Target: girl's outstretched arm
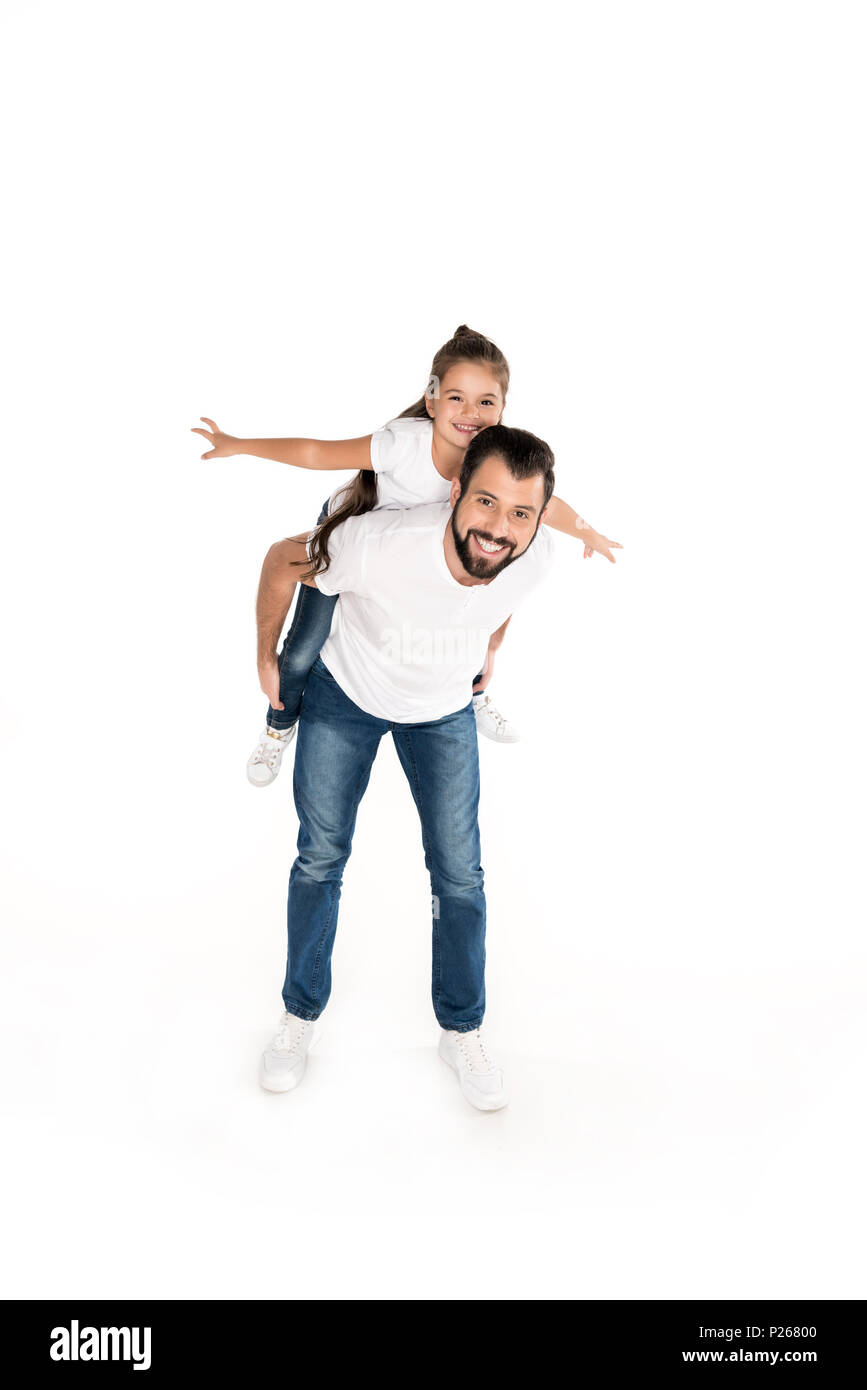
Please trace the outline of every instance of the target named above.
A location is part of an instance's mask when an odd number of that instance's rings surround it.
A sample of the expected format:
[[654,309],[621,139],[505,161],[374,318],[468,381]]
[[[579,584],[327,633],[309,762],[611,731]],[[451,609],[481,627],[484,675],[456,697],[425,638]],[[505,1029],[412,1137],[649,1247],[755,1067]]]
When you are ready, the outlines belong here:
[[549,501],[544,518],[545,524],[584,542],[584,558],[589,558],[596,551],[606,556],[612,563],[616,562],[611,550],[615,548],[623,548],[621,544],[610,540],[596,531],[564,501],[555,496]]
[[298,467],[317,470],[356,470],[372,468],[370,453],[370,435],[348,440],[320,440],[303,438],[247,439],[224,434],[209,417],[200,417],[211,430],[193,427],[191,431],[201,434],[213,447],[200,457],[207,459],[246,454],[274,460]]

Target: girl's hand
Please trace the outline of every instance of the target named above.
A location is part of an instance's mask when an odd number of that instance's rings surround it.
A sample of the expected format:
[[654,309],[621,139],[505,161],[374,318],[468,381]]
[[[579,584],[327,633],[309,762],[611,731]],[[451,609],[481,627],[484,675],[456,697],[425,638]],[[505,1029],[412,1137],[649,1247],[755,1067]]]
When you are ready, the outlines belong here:
[[213,432],[196,427],[192,428],[191,432],[199,433],[213,446],[210,452],[200,455],[202,459],[217,457],[227,457],[232,456],[239,452],[237,446],[239,442],[237,438],[223,433],[219,430],[214,421],[204,417],[199,417],[209,426]]
[[591,528],[589,538],[585,535],[585,546],[583,558],[589,558],[597,551],[602,554],[613,563],[616,563],[615,557],[610,553],[613,548],[623,548],[622,544],[611,541]]

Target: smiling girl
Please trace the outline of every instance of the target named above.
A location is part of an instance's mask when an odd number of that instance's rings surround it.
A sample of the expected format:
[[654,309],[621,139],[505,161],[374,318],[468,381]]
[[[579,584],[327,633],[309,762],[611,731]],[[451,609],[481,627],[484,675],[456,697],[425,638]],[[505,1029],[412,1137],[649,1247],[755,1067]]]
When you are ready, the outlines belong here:
[[[354,478],[337,488],[325,502],[317,522],[313,551],[326,553],[329,534],[347,518],[378,508],[398,508],[449,500],[451,482],[460,475],[465,450],[478,432],[501,421],[509,384],[509,366],[503,354],[489,339],[462,324],[433,357],[427,388],[419,400],[376,432],[356,439],[332,441],[297,438],[275,439],[240,439],[221,433],[212,419],[200,417],[211,429],[193,428],[213,445],[203,459],[249,454],[316,471],[357,470]],[[283,597],[276,605],[264,595],[273,592],[275,574],[288,572],[284,541],[272,545],[264,562],[257,606],[259,641],[258,664],[261,688],[269,700],[266,723],[247,765],[248,779],[255,785],[268,785],[278,774],[283,751],[294,736],[307,677],[329,633],[338,595],[328,596],[313,587],[301,584],[292,622],[278,659],[276,649],[296,583],[287,579]],[[502,744],[516,741],[519,735],[492,703],[486,689],[509,619],[491,636],[484,668],[473,681],[472,696],[478,732]],[[545,523],[583,542],[585,559],[598,551],[614,563],[613,548],[623,548],[595,531],[564,501],[552,496]]]

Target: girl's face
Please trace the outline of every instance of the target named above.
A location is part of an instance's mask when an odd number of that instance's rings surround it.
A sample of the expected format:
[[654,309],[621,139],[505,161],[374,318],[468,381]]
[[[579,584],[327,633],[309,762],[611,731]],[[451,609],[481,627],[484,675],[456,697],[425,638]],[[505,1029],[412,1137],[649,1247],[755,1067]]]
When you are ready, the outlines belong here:
[[504,406],[503,390],[488,366],[477,362],[467,361],[451,366],[440,381],[438,396],[427,396],[427,410],[434,422],[434,429],[450,446],[466,449],[471,439],[481,430],[499,422]]

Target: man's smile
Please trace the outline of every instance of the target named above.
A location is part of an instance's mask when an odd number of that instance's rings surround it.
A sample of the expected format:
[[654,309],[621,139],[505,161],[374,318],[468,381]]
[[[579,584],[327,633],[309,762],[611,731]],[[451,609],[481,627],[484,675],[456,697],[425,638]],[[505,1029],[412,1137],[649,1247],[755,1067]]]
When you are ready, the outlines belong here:
[[502,554],[510,548],[505,544],[494,541],[486,538],[484,540],[478,533],[471,531],[468,536],[477,551],[483,556],[490,557]]

